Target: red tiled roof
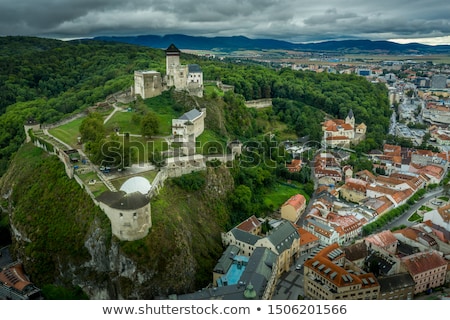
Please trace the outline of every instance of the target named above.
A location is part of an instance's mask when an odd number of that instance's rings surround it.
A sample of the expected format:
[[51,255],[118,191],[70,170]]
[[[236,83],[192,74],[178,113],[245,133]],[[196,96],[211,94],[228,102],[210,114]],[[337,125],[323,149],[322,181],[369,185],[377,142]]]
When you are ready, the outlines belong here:
[[450,204],[447,205],[440,208],[438,208],[438,212],[441,216],[444,222],[450,222]]
[[261,222],[256,218],[257,217],[253,215],[247,219],[239,224],[236,228],[242,230],[242,231],[251,232],[258,228],[261,224]]
[[[335,243],[328,246],[323,249],[314,257],[305,261],[304,265],[310,269],[314,270],[322,276],[326,278],[338,287],[341,287],[357,285],[361,285],[362,287],[379,286],[379,284],[376,278],[373,273],[367,273],[362,275],[358,275],[349,273],[346,269],[335,264],[328,256],[332,251],[339,248],[338,244]],[[366,279],[372,278],[373,283],[369,280],[367,286],[362,280],[363,278]],[[332,260],[340,259],[343,256],[341,255]],[[332,274],[335,277],[331,277]],[[346,278],[349,281],[345,281]]]
[[23,291],[25,287],[32,284],[28,279],[25,274],[22,264],[17,264],[13,266],[0,272],[0,281],[6,286],[14,288],[20,291]]
[[299,171],[301,169],[302,161],[298,159],[293,159],[291,162],[291,163],[286,164],[286,168],[291,172]]
[[371,243],[381,248],[384,248],[393,244],[397,242],[397,240],[393,234],[390,230],[386,230],[379,233],[371,235],[365,238],[366,241]]
[[297,229],[300,236],[300,246],[305,245],[309,243],[318,241],[319,239],[319,238],[305,229],[301,227],[298,227]]
[[363,180],[351,178],[347,178],[345,183],[344,188],[361,192],[366,192],[366,190],[367,182]]
[[421,252],[408,256],[401,258],[401,260],[405,265],[412,276],[416,275],[447,265],[447,261],[436,252],[432,251],[433,252]]
[[290,205],[291,206],[295,208],[295,210],[299,210],[306,205],[306,200],[304,196],[300,194],[296,194],[286,201],[282,206],[282,207]]

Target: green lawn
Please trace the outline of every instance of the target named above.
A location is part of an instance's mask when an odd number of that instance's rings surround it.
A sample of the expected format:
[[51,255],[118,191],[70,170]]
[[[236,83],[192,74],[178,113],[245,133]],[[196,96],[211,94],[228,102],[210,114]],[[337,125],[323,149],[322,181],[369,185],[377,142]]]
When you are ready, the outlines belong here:
[[125,112],[117,111],[105,125],[107,131],[112,131],[116,128],[119,128],[119,132],[121,133],[140,134],[140,129],[139,125],[133,123],[132,120],[133,112]]
[[223,96],[224,94],[224,92],[218,88],[215,84],[209,83],[205,84],[204,83],[204,88],[205,96],[212,96],[214,92],[216,94],[218,95],[216,96]]
[[282,204],[286,201],[292,196],[299,193],[304,195],[308,201],[308,196],[304,193],[300,186],[294,187],[289,186],[284,184],[278,183],[264,194],[264,204],[271,209],[276,210],[280,208]]
[[149,152],[152,152],[156,150],[160,151],[164,151],[168,150],[168,144],[164,138],[159,138],[149,139],[142,137],[138,137],[130,136],[130,146],[135,153],[137,161],[135,162],[139,163],[148,162],[149,156]]
[[157,115],[160,122],[159,135],[170,135],[172,131],[172,119],[175,119],[182,115],[182,112],[177,113],[173,107],[173,101],[171,101],[167,93],[159,96],[148,99],[145,100],[145,103],[150,111],[152,111]]
[[[104,192],[108,190],[108,189],[104,183],[98,177],[96,172],[88,172],[90,173],[82,174],[78,174],[78,175],[90,190],[94,195],[94,196],[98,196]],[[89,184],[90,179],[91,180],[95,180],[95,184]]]
[[79,135],[80,137],[79,128],[81,124],[84,119],[84,117],[77,119],[68,123],[55,128],[49,130],[49,133],[66,143],[76,148],[78,140]]
[[415,213],[411,215],[408,219],[408,221],[413,222],[420,222],[422,221],[422,217],[419,214]]
[[213,131],[206,129],[196,140],[197,144],[196,145],[196,152],[200,154],[208,154],[208,146],[213,146],[213,142],[217,142],[221,144],[223,148],[222,151],[225,155],[228,152],[226,148],[226,140],[225,138],[220,136]]

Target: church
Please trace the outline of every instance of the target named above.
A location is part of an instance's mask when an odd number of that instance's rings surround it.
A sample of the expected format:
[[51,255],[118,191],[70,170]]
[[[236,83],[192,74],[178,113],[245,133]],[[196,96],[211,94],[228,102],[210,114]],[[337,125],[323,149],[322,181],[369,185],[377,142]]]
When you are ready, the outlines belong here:
[[324,141],[327,146],[332,147],[342,147],[349,148],[352,144],[356,144],[360,142],[365,137],[367,126],[363,123],[356,126],[355,122],[355,118],[352,110],[350,110],[345,120],[339,119],[332,120],[328,120],[322,123],[322,128]]
[[134,86],[132,89],[134,96],[140,96],[145,99],[160,95],[163,91],[168,90],[173,87],[177,90],[186,91],[191,95],[201,97],[203,96],[203,73],[200,66],[196,64],[181,65],[180,60],[181,52],[173,43],[165,50],[166,56],[166,74],[163,78],[160,72],[151,70],[139,71],[134,71]]

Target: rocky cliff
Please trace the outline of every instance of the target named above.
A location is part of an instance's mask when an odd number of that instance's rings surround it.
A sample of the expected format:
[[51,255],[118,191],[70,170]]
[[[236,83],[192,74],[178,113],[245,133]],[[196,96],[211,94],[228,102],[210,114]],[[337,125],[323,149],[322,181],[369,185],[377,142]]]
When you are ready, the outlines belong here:
[[25,144],[17,153],[8,171],[0,181],[0,191],[8,204],[12,238],[12,252],[15,257],[23,261],[26,270],[35,284],[41,287],[50,284],[64,287],[79,286],[90,299],[152,299],[169,295],[191,292],[204,286],[212,280],[212,268],[222,252],[220,233],[228,221],[228,210],[225,200],[233,186],[233,180],[227,168],[210,168],[208,173],[204,172],[205,183],[200,190],[187,191],[168,180],[160,194],[151,201],[153,226],[148,236],[142,240],[123,243],[111,235],[109,221],[104,214],[76,182],[67,178],[63,166],[55,156],[51,156],[30,144]]

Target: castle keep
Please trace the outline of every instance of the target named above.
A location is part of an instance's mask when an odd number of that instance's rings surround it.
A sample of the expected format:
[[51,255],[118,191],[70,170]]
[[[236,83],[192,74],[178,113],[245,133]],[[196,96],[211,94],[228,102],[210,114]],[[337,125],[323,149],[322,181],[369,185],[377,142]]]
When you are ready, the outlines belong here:
[[200,97],[203,97],[203,75],[200,65],[194,64],[184,65],[180,64],[180,58],[181,52],[173,43],[165,50],[166,56],[166,74],[163,78],[160,72],[150,70],[134,72],[134,88],[132,88],[135,96],[139,95],[144,99],[150,98],[160,95],[163,91],[168,90],[173,87],[177,90],[185,90],[189,92],[189,94]]

